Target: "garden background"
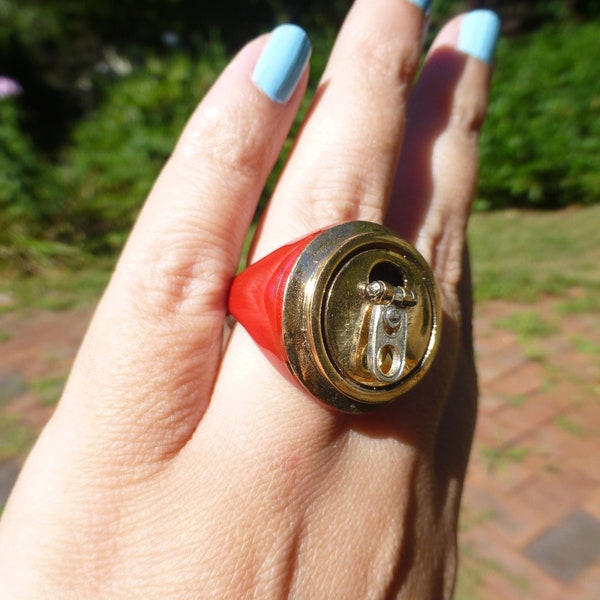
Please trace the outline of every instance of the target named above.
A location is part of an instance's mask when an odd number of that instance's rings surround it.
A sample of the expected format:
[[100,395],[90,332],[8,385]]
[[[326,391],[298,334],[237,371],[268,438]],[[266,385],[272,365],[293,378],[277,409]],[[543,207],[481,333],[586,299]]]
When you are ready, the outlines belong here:
[[[476,346],[482,391],[480,418],[462,521],[463,562],[457,598],[585,598],[600,597],[600,474],[592,461],[600,452],[600,150],[600,0],[493,0],[485,1],[435,0],[428,37],[429,42],[449,16],[480,6],[497,10],[503,21],[489,111],[481,142],[481,174],[469,236],[474,265],[476,309]],[[307,108],[350,0],[223,0],[206,4],[193,0],[0,0],[0,78],[10,78],[18,87],[0,87],[0,481],[12,481],[37,432],[57,400],[84,326],[151,184],[171,150],[186,119],[232,55],[247,41],[281,22],[294,21],[308,30],[313,46],[309,91],[292,131],[292,138]],[[598,551],[581,554],[562,539],[562,554],[581,559],[569,572],[541,559],[534,545],[571,519],[576,509],[587,518],[584,529]],[[536,506],[533,490],[556,496],[563,487],[571,494],[546,509]],[[289,140],[263,195],[263,207],[291,144]]]
[[[23,88],[23,94],[0,101],[0,265],[20,275],[35,272],[47,266],[68,266],[117,253],[157,172],[169,154],[184,122],[231,54],[247,40],[283,21],[296,21],[308,30],[314,45],[310,91],[315,88],[338,27],[350,3],[342,0],[324,3],[313,0],[254,0],[202,3],[195,0],[148,0],[142,4],[129,0],[0,0],[0,75],[10,76]],[[600,2],[596,0],[559,0],[476,2],[438,0],[431,20],[430,38],[448,17],[465,8],[487,4],[502,14],[504,28],[489,115],[481,146],[481,177],[476,210],[508,207],[557,208],[572,204],[591,205],[600,198],[600,90],[598,86],[598,51],[600,44]]]

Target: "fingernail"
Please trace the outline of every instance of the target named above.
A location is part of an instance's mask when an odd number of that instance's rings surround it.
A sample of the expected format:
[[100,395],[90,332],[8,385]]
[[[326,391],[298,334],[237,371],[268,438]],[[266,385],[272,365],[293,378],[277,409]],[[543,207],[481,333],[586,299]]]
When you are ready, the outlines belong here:
[[278,103],[283,104],[289,100],[297,86],[311,53],[311,44],[305,31],[296,25],[286,24],[274,29],[269,40],[260,57],[254,71],[252,79],[257,86],[271,99]]
[[501,23],[499,18],[494,12],[487,10],[475,10],[465,15],[462,22],[459,37],[458,49],[489,64],[493,61],[496,47],[500,32]]
[[425,14],[427,15],[430,13],[433,0],[409,0],[411,3],[418,7],[422,9]]

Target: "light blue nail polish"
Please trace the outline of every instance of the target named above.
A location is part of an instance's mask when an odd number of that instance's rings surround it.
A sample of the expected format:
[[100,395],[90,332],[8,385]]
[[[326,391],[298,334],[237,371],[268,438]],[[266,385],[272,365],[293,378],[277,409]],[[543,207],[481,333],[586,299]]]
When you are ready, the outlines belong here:
[[305,31],[296,25],[286,24],[275,28],[257,63],[252,78],[255,84],[270,98],[276,102],[283,104],[289,100],[297,86],[311,53],[311,44]]
[[463,18],[459,36],[458,49],[487,63],[492,63],[497,43],[500,33],[501,23],[499,18],[494,12],[487,10],[476,10],[466,14]]
[[434,0],[409,0],[411,3],[422,9],[425,14],[429,15],[433,1]]

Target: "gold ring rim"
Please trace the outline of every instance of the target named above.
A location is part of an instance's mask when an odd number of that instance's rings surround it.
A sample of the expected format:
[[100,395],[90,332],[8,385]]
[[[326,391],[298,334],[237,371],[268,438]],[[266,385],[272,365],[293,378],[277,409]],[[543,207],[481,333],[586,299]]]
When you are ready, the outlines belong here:
[[[439,291],[430,267],[420,253],[410,244],[382,225],[364,221],[354,221],[335,226],[323,231],[310,241],[300,254],[291,270],[283,296],[282,331],[288,369],[313,396],[339,410],[352,413],[362,413],[392,402],[417,384],[429,369],[438,348],[441,329],[441,308]],[[343,373],[332,357],[325,330],[325,311],[327,294],[337,273],[351,257],[368,250],[377,250],[391,253],[418,274],[419,283],[426,292],[431,309],[428,340],[423,354],[406,375],[390,385],[377,386],[362,384]]]

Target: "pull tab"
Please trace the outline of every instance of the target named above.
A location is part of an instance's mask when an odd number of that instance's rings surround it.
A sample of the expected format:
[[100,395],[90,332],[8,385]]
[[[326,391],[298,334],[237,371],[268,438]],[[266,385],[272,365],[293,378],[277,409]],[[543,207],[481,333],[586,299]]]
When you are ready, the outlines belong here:
[[396,383],[401,377],[405,366],[408,328],[408,319],[407,308],[417,305],[417,297],[414,291],[378,280],[370,283],[366,288],[366,293],[372,304],[368,336],[367,351],[367,367],[371,374],[379,381],[385,383]]

